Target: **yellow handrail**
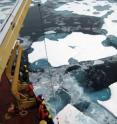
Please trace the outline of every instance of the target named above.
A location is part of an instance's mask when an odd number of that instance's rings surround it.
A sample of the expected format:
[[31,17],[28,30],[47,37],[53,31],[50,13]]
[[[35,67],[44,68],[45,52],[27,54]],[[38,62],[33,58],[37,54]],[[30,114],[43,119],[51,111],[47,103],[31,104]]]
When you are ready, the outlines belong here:
[[23,49],[20,45],[18,49],[18,54],[16,64],[14,75],[13,78],[14,76],[13,80],[12,85],[11,91],[12,89],[12,93],[18,101],[19,99],[20,101],[20,96],[18,91],[19,87],[20,84],[18,83],[19,77],[19,71],[21,60]]

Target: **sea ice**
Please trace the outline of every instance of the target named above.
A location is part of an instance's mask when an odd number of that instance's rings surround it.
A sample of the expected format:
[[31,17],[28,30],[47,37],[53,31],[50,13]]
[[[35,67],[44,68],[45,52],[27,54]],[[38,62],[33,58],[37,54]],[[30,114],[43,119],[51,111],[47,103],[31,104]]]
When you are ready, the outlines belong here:
[[97,124],[97,122],[88,116],[84,114],[78,110],[70,104],[69,104],[63,108],[56,116],[54,119],[54,123],[57,124],[58,124],[58,122],[61,124]]
[[111,113],[117,117],[117,82],[115,83],[110,85],[109,87],[111,91],[111,95],[110,99],[109,99],[106,101],[99,101],[98,99],[98,103],[103,106],[111,112],[113,112]]
[[[53,66],[56,67],[63,65],[67,65],[70,63],[68,62],[70,58],[73,58],[79,61],[95,60],[108,57],[117,54],[117,50],[115,48],[111,47],[106,47],[102,45],[102,40],[103,42],[106,38],[106,36],[102,35],[91,35],[78,32],[74,32],[72,33],[66,37],[62,39],[57,40],[59,41],[50,40],[46,38],[45,39],[49,63]],[[34,42],[31,47],[34,49],[33,52],[28,55],[29,59],[29,62],[32,63],[40,59],[45,59],[46,57],[44,41],[40,41],[38,42]],[[76,46],[73,48],[69,46],[71,46]]]
[[[108,32],[107,35],[113,35],[117,36],[117,18],[116,20],[117,14],[117,3],[112,3],[106,0],[97,0],[99,1],[95,0],[84,0],[82,1],[78,1],[70,2],[61,6],[60,7],[55,9],[57,11],[66,11],[64,10],[71,11],[73,13],[81,15],[93,16],[98,17],[102,17],[104,19],[104,23],[102,27],[102,29],[104,29]],[[99,9],[96,9],[97,8]]]
[[55,9],[57,11],[65,11],[63,10],[71,11],[71,12],[76,14],[83,15],[93,16],[100,17],[106,14],[108,10],[104,9],[106,10],[101,11],[97,11],[95,8],[95,6],[98,6],[96,5],[103,7],[101,6],[107,5],[110,3],[106,1],[102,1],[90,0],[84,0],[82,1],[78,1],[70,2],[61,6],[60,7]]

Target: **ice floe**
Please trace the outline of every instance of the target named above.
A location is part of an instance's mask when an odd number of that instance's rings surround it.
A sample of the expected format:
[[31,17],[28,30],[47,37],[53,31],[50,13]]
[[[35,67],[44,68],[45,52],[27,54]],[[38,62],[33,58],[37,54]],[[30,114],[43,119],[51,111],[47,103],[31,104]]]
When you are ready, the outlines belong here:
[[55,9],[57,11],[64,11],[65,10],[70,11],[76,14],[83,15],[93,16],[100,17],[106,14],[109,10],[105,9],[102,10],[104,11],[100,10],[100,11],[95,8],[96,6],[100,6],[100,8],[106,6],[104,5],[108,5],[110,3],[108,1],[104,1],[90,0],[85,0],[81,1],[78,1],[70,2],[61,6],[60,7]]
[[111,35],[117,36],[117,5],[113,7],[113,13],[107,16],[109,17],[105,18],[104,19],[104,26],[103,24],[102,29],[108,30],[107,31],[108,33],[106,34]]
[[99,101],[98,99],[98,103],[103,106],[107,109],[114,115],[117,117],[117,82],[113,84],[109,86],[109,87],[111,91],[111,95],[110,99],[109,99],[106,101]]
[[97,65],[104,64],[104,61],[100,60],[95,60],[93,65]]
[[60,7],[55,9],[57,11],[66,11],[64,10],[71,11],[73,13],[86,16],[86,15],[89,16],[102,17],[104,20],[104,26],[103,24],[102,29],[104,29],[108,32],[107,35],[113,35],[117,36],[117,18],[116,20],[117,14],[117,3],[112,3],[106,0],[97,0],[99,1],[95,0],[84,0],[82,1],[78,1],[70,2],[61,6]]
[[38,3],[39,2],[44,3],[48,1],[46,0],[32,0],[32,2]]
[[[106,47],[102,45],[102,40],[103,42],[106,38],[106,36],[102,35],[91,35],[78,32],[74,32],[72,33],[66,37],[62,39],[58,39],[58,41],[50,40],[46,38],[45,39],[48,56],[49,63],[53,66],[55,67],[63,65],[65,65],[69,64],[68,60],[71,58],[73,58],[79,61],[95,60],[107,57],[112,56],[117,54],[117,50],[115,48],[111,47]],[[29,62],[32,63],[40,59],[42,59],[46,58],[45,49],[44,41],[36,41],[38,42],[34,42],[31,47],[34,49],[33,52],[28,55],[29,59]],[[70,46],[74,46],[75,47],[70,47]]]
[[30,6],[32,7],[33,6],[36,4],[40,3],[43,4],[47,2],[47,0],[32,0],[32,2]]
[[64,109],[60,111],[54,119],[54,123],[56,124],[60,123],[61,124],[78,124],[76,123],[81,124],[97,124],[97,122],[95,120],[84,114],[78,110],[73,106],[70,104],[69,104],[63,108]]

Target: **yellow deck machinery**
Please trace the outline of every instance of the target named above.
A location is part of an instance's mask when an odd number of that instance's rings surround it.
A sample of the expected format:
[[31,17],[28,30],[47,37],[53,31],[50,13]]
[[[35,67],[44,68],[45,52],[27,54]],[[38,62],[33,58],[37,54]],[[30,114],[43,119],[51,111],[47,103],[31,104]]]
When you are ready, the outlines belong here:
[[31,98],[27,95],[29,94],[23,94],[22,91],[23,89],[24,91],[27,86],[27,83],[25,82],[21,82],[19,78],[19,73],[21,61],[23,49],[21,45],[17,42],[17,38],[20,30],[22,26],[27,13],[32,0],[17,0],[15,7],[12,12],[3,25],[0,32],[0,79],[2,75],[5,70],[5,74],[6,72],[7,77],[11,83],[11,89],[12,93],[15,98],[17,102],[19,110],[20,109],[25,109],[30,107],[34,105],[36,101],[35,102],[35,98]]

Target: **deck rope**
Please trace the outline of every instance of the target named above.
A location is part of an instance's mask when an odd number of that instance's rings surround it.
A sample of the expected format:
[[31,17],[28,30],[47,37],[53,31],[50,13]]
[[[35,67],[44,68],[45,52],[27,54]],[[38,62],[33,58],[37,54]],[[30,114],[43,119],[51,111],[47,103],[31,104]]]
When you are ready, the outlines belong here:
[[[44,38],[44,47],[46,55],[48,66],[49,77],[50,79],[50,83],[52,91],[53,98],[56,98],[56,95],[54,89],[54,84],[53,84],[51,71],[49,63],[49,58],[48,60],[49,56],[48,58],[47,46],[45,38],[47,38],[45,36],[45,32],[43,24],[43,20],[44,22],[41,10],[41,5],[39,2],[38,7],[40,16],[40,20],[41,30],[43,34]],[[56,105],[54,101],[55,113],[56,116],[57,114]]]

